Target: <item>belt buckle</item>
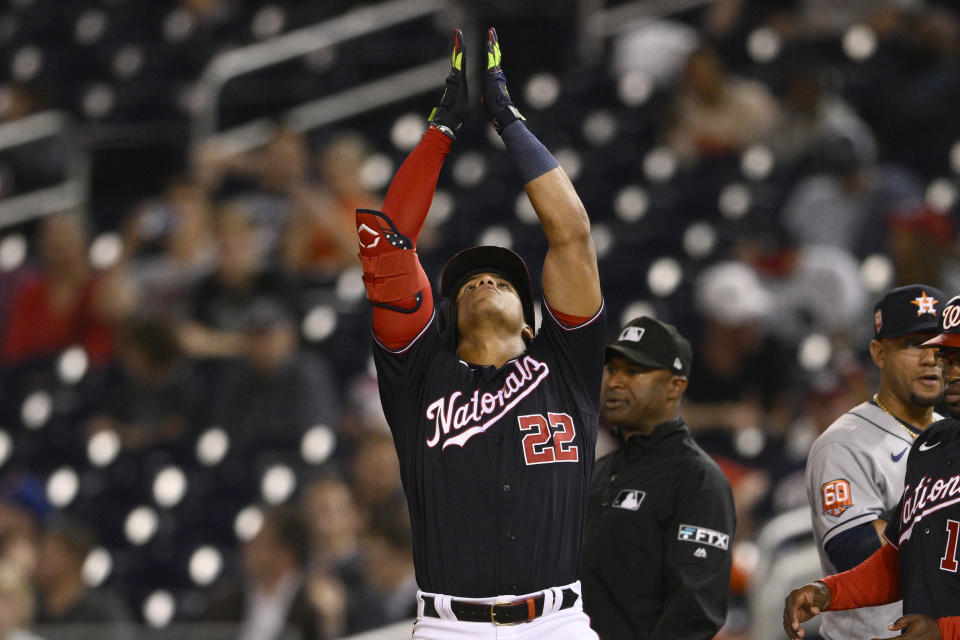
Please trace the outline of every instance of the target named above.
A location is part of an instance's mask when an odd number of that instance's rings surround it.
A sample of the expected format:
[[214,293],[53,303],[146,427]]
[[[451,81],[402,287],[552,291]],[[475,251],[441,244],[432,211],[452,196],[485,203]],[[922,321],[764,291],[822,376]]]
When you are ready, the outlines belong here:
[[498,603],[490,606],[490,612],[491,622],[496,626],[510,626],[517,623],[511,622],[499,622],[496,618],[496,607],[500,604],[510,604],[508,603]]
[[[536,618],[534,604],[535,598],[526,598],[507,603],[497,603],[490,606],[490,610],[491,622],[496,626],[510,626],[518,624],[521,622],[528,622]],[[501,622],[496,619],[496,607],[501,606],[512,607],[522,605],[526,605],[528,609],[528,616],[526,620],[511,622]]]

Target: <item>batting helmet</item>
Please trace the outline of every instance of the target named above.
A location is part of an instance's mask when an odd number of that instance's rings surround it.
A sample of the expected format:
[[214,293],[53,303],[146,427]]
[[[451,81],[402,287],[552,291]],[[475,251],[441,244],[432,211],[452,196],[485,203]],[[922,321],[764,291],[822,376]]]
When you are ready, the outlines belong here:
[[514,287],[520,299],[525,323],[535,329],[535,318],[533,300],[533,290],[528,269],[522,258],[511,250],[496,246],[479,246],[460,251],[448,261],[441,274],[440,292],[441,300],[441,330],[446,333],[454,349],[456,345],[456,296],[462,286],[472,277],[482,273],[494,273],[507,279]]

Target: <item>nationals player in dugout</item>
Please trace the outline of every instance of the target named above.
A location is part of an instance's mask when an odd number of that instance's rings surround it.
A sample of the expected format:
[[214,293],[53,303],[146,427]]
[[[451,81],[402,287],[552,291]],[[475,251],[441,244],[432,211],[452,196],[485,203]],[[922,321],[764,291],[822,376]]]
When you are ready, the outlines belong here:
[[[960,473],[960,420],[949,418],[934,423],[918,436],[908,453],[904,490],[893,516],[882,533],[887,543],[862,563],[851,569],[804,586],[791,592],[786,599],[783,624],[789,638],[801,638],[804,634],[800,624],[820,612],[872,606],[903,600],[903,615],[892,622],[882,621],[890,631],[899,633],[890,637],[914,640],[960,640]],[[950,300],[942,310],[939,335],[921,345],[935,350],[937,360],[949,389],[960,383],[960,295]],[[952,409],[958,398],[950,397],[947,402]]]
[[374,356],[382,405],[395,441],[413,528],[416,576],[419,588],[415,638],[504,637],[596,638],[582,609],[578,579],[588,491],[595,452],[600,384],[604,362],[605,321],[596,258],[587,214],[568,177],[545,147],[529,132],[507,91],[495,30],[487,33],[487,68],[483,75],[483,106],[514,160],[548,241],[542,272],[543,322],[535,336],[532,287],[525,263],[514,252],[498,247],[475,247],[458,253],[444,267],[436,309],[429,284],[415,251],[417,236],[430,206],[441,166],[468,111],[462,32],[456,31],[451,69],[438,107],[429,116],[430,127],[393,177],[381,211],[357,210],[357,221],[367,298],[373,303]]
[[[907,450],[928,425],[941,417],[933,411],[943,395],[943,380],[932,350],[921,348],[921,344],[936,335],[945,295],[937,289],[924,285],[908,285],[887,291],[874,307],[875,339],[870,342],[871,357],[880,370],[880,385],[872,399],[854,407],[842,415],[820,435],[810,449],[806,467],[806,488],[823,573],[830,574],[850,569],[864,560],[882,545],[882,533],[902,493]],[[875,637],[883,633],[886,624],[901,614],[900,604],[891,604],[883,609],[833,612],[823,616],[819,634],[828,640]]]

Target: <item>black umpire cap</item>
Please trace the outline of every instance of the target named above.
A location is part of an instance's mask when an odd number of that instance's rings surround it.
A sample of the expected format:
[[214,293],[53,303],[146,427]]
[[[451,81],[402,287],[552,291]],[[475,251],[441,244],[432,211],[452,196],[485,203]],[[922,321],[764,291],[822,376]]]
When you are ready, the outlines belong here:
[[926,347],[937,347],[941,346],[955,348],[960,348],[960,296],[956,296],[945,304],[941,313],[941,317],[938,328],[940,334],[920,345]]
[[497,246],[479,246],[460,251],[449,260],[444,268],[441,278],[440,294],[442,298],[447,298],[453,303],[461,287],[472,277],[482,273],[494,273],[507,279],[514,287],[521,301],[525,323],[535,329],[535,318],[532,287],[528,269],[522,258],[511,250]]
[[874,306],[875,339],[898,337],[913,333],[937,332],[939,322],[946,297],[943,292],[934,287],[920,284],[913,284],[891,289]]
[[616,355],[621,355],[629,360],[646,367],[667,369],[676,375],[689,376],[692,360],[692,349],[690,344],[674,326],[648,316],[641,316],[630,321],[622,329],[616,341],[606,347],[606,360]]

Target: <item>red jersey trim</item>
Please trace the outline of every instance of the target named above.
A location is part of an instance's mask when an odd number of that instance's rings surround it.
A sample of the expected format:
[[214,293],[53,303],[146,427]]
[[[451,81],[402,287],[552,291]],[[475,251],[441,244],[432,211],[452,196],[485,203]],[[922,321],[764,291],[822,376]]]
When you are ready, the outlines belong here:
[[[585,317],[568,315],[561,312],[556,312],[551,309],[549,304],[544,305],[549,314],[563,330],[568,331],[576,330],[584,327],[596,321],[603,311],[605,306],[605,302],[601,300],[601,305],[595,314],[590,317]],[[561,317],[577,320],[585,320],[579,324],[570,326],[566,325]]]
[[424,335],[427,330],[433,323],[436,316],[436,310],[434,309],[428,321],[422,329],[403,347],[396,349],[392,349],[379,340],[375,332],[372,332],[375,342],[385,351],[395,354],[399,354],[404,352],[409,349]]

